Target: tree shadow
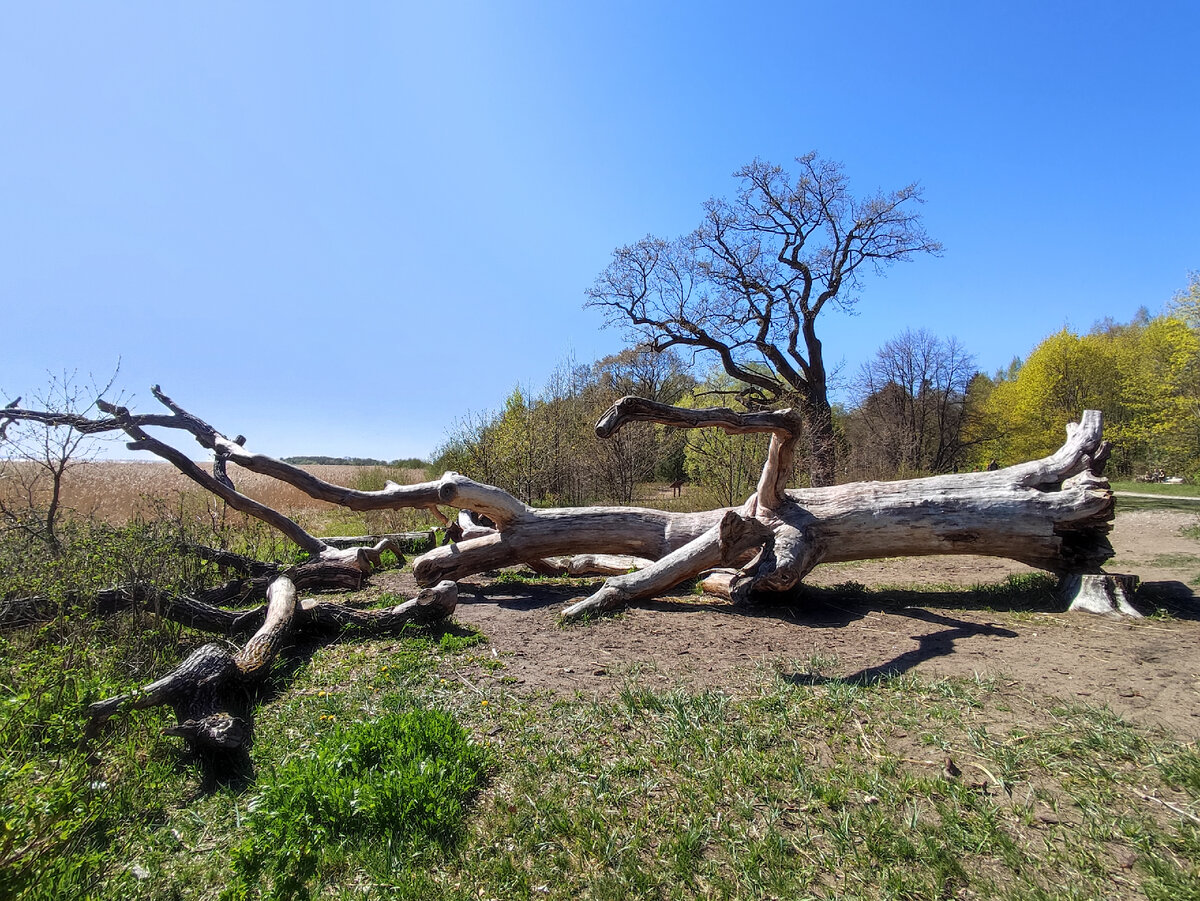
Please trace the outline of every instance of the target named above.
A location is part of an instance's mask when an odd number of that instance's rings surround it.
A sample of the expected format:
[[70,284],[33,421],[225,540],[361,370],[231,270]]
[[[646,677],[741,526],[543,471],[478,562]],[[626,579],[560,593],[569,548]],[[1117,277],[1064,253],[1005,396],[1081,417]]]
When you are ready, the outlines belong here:
[[568,603],[591,594],[603,584],[603,580],[586,577],[569,584],[552,583],[540,584],[533,579],[516,582],[501,582],[479,585],[471,585],[469,595],[462,591],[459,596],[459,603],[468,606],[473,603],[491,603],[504,609],[519,612],[535,611],[554,606],[564,606]]
[[943,630],[909,636],[918,642],[918,647],[900,654],[891,660],[842,677],[830,677],[808,673],[787,673],[780,675],[784,680],[797,685],[814,685],[834,683],[865,685],[908,672],[920,664],[932,659],[949,655],[955,652],[955,641],[981,636],[1008,638],[1019,638],[1018,632],[991,624],[968,622],[918,608],[890,611],[889,612],[931,624],[948,626]]

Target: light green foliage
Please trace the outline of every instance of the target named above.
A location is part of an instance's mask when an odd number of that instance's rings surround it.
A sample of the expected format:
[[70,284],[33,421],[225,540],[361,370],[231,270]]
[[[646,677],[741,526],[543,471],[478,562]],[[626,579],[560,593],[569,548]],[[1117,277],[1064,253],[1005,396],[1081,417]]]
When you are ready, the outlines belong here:
[[504,489],[533,506],[575,505],[605,500],[631,504],[637,486],[653,478],[657,472],[677,472],[680,466],[682,441],[677,434],[642,423],[629,424],[609,439],[598,439],[593,429],[598,419],[619,397],[631,394],[671,404],[694,383],[675,354],[627,350],[586,367],[569,361],[559,367],[539,394],[515,387],[500,412],[468,416],[459,423],[455,434],[440,451],[433,467],[438,471],[453,470]]
[[1124,416],[1114,436],[1132,460],[1144,461],[1150,466],[1168,467],[1191,476],[1200,464],[1200,335],[1179,319],[1163,317],[1151,321],[1137,336],[1136,346],[1127,349],[1122,368]]
[[120,880],[112,871],[112,855],[122,853],[129,834],[140,822],[160,815],[164,805],[178,799],[180,793],[169,743],[158,732],[166,723],[166,714],[148,713],[134,722],[117,722],[90,756],[81,745],[86,705],[124,689],[130,679],[159,672],[173,660],[178,629],[147,618],[120,618],[106,622],[66,612],[48,624],[10,632],[0,641],[0,897],[46,898],[89,897],[92,885],[106,873]]
[[1118,409],[1119,388],[1116,349],[1111,342],[1099,336],[1078,336],[1065,329],[1046,339],[1033,351],[1012,380],[1004,380],[995,386],[986,401],[991,423],[1001,423],[993,428],[1001,437],[987,444],[985,453],[1005,464],[1039,458],[1053,452],[1064,441],[1066,423],[1076,421],[1084,409],[1101,409],[1108,423]]
[[[181,543],[218,543],[251,552],[275,548],[260,541],[255,525],[238,531],[206,517],[164,516],[162,520],[115,527],[76,518],[62,522],[57,548],[19,530],[0,533],[0,606],[5,628],[0,635],[0,898],[120,898],[178,896],[179,887],[160,895],[147,895],[147,888],[161,884],[164,870],[180,871],[180,880],[221,881],[208,858],[190,853],[184,838],[200,818],[213,817],[202,829],[221,828],[219,868],[226,867],[228,847],[243,840],[227,797],[198,791],[202,765],[180,753],[178,739],[164,737],[160,730],[174,720],[169,709],[161,708],[115,716],[94,740],[84,742],[87,705],[147,683],[167,672],[191,649],[211,638],[137,610],[98,616],[90,603],[98,589],[145,580],[165,590],[195,592],[225,578],[215,568],[179,551]],[[270,761],[286,761],[296,749],[288,732],[299,722],[311,729],[362,714],[365,696],[390,695],[433,667],[433,654],[456,654],[480,640],[479,634],[449,627],[437,642],[407,638],[393,643],[384,662],[359,661],[365,672],[352,680],[352,690],[317,691],[321,709],[309,704],[303,674],[292,678],[301,685],[298,707],[288,700],[256,713],[256,746]],[[453,724],[440,715],[396,727],[454,750]],[[432,843],[444,842],[454,804],[431,788],[429,802]],[[235,769],[223,778],[247,778]],[[178,813],[169,830],[161,824]]]
[[1188,277],[1188,286],[1176,294],[1168,306],[1168,314],[1185,322],[1191,329],[1200,330],[1200,271],[1191,271]]
[[1129,476],[1151,468],[1165,468],[1173,474],[1191,476],[1200,468],[1200,333],[1177,316],[1143,316],[1126,325],[1103,323],[1083,337],[1065,329],[1045,339],[1016,371],[1001,375],[993,384],[983,406],[984,414],[968,436],[978,446],[977,465],[994,458],[1009,464],[1052,453],[1064,440],[1066,423],[1077,420],[1083,409],[1100,409],[1105,416],[1105,437],[1114,444],[1111,468],[1118,475]]

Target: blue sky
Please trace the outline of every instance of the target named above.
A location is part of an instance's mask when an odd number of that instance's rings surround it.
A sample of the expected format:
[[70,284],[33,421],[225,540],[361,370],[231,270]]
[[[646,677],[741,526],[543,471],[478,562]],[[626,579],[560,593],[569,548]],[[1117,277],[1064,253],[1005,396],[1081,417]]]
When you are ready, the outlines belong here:
[[116,361],[137,409],[153,410],[152,382],[224,431],[249,435],[251,448],[273,454],[428,455],[462,413],[496,408],[517,383],[535,389],[569,353],[583,363],[620,349],[623,339],[581,304],[615,247],[651,233],[670,238],[697,225],[704,199],[734,190],[733,171],[756,156],[783,163],[811,149],[841,162],[859,193],[920,182],[928,231],[946,246],[944,256],[899,265],[867,285],[856,317],[830,312],[822,332],[829,355],[850,375],[885,341],[909,327],[957,337],[990,372],[1065,325],[1084,330],[1104,315],[1127,320],[1142,304],[1156,312],[1200,265],[1200,7],[1192,3],[483,3],[451,4],[8,4],[0,12],[0,388],[15,396],[45,383],[47,370],[109,375]]

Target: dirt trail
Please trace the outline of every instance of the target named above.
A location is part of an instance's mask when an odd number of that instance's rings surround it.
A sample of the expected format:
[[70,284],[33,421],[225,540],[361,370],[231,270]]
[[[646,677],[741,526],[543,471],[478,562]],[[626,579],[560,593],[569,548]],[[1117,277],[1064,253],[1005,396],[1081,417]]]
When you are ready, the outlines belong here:
[[[1200,520],[1191,514],[1136,512],[1118,516],[1112,540],[1118,553],[1109,571],[1136,573],[1144,583],[1138,598],[1173,611],[1174,616],[1137,621],[1024,609],[983,609],[979,594],[962,594],[963,587],[1003,580],[1007,575],[1033,572],[1020,564],[990,558],[948,557],[888,560],[820,567],[791,607],[765,610],[736,608],[723,601],[687,593],[671,595],[613,618],[565,629],[557,624],[558,611],[588,587],[505,585],[482,579],[461,583],[462,598],[456,619],[481,629],[506,665],[489,678],[507,678],[520,693],[611,694],[631,679],[652,687],[713,687],[736,693],[757,667],[802,673],[817,664],[825,675],[867,679],[880,674],[911,671],[926,676],[997,677],[1024,688],[1032,695],[1107,706],[1133,721],[1167,728],[1188,739],[1200,738],[1200,604],[1191,585],[1200,582],[1200,541],[1181,535],[1181,529]],[[863,593],[847,586],[846,582],[888,591]]]

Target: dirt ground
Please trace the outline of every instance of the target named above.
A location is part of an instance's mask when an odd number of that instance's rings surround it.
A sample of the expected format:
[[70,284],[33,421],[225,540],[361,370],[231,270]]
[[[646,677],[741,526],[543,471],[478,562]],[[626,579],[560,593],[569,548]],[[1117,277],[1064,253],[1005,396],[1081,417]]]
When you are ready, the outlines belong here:
[[[1132,721],[1167,728],[1186,740],[1200,738],[1200,603],[1192,586],[1200,583],[1200,541],[1181,535],[1182,528],[1200,522],[1199,515],[1157,512],[1119,514],[1112,538],[1117,554],[1107,570],[1137,574],[1143,582],[1136,601],[1144,610],[1170,614],[1137,620],[1058,612],[1046,592],[1033,601],[1001,594],[995,598],[962,589],[1033,570],[1006,560],[968,556],[896,559],[819,567],[788,606],[749,610],[685,590],[614,616],[579,626],[560,627],[556,615],[567,603],[590,592],[598,582],[574,586],[505,584],[483,577],[461,582],[457,621],[480,628],[505,666],[490,677],[505,679],[514,692],[558,696],[610,694],[634,679],[648,687],[712,687],[736,693],[759,667],[800,674],[818,666],[823,675],[857,679],[910,671],[925,676],[997,677],[1033,695],[1107,706]],[[401,592],[411,588],[393,574],[383,586]]]

